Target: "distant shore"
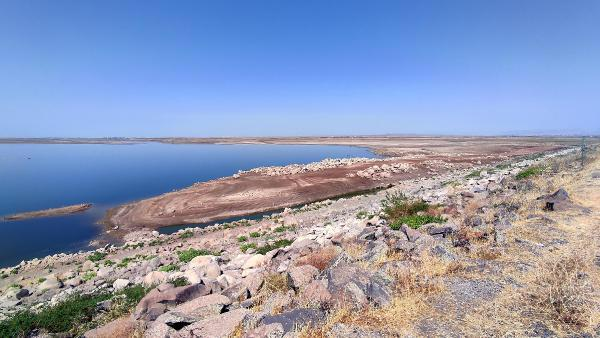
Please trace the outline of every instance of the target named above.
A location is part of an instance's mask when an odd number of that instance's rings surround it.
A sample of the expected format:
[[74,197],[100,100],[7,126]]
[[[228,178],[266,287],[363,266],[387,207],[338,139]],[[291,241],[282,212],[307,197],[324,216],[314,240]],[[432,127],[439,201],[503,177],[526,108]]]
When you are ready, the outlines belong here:
[[373,159],[326,160],[318,163],[254,169],[207,182],[200,182],[186,188],[122,205],[109,210],[101,222],[112,236],[121,237],[134,231],[189,224],[201,224],[300,205],[358,191],[372,189],[402,181],[423,179],[453,170],[488,166],[519,157],[538,156],[543,153],[569,148],[579,144],[579,138],[512,137],[366,137],[229,138],[175,138],[143,139],[144,141],[179,144],[276,144],[337,145],[366,147],[385,157]]
[[3,220],[8,221],[13,221],[44,217],[57,216],[66,215],[75,213],[82,212],[91,208],[92,204],[90,203],[86,203],[80,204],[56,208],[52,208],[43,210],[27,212],[20,213],[7,216],[4,217]]

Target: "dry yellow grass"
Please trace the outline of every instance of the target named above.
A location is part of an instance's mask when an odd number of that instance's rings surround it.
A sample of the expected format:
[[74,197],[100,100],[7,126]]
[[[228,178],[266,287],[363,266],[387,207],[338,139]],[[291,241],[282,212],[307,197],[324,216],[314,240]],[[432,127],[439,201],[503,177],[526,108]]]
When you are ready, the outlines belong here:
[[[520,219],[507,233],[508,245],[505,249],[505,254],[497,259],[508,264],[525,263],[530,267],[524,271],[520,269],[507,269],[503,271],[504,276],[513,278],[521,287],[506,287],[497,299],[469,312],[463,321],[465,335],[480,336],[529,336],[537,334],[531,329],[536,326],[549,329],[560,335],[576,332],[587,332],[593,335],[600,322],[600,269],[594,261],[600,253],[600,232],[596,231],[600,220],[600,182],[591,178],[591,172],[600,170],[600,161],[595,157],[584,170],[577,172],[572,171],[552,176],[538,177],[533,180],[536,188],[532,191],[518,196],[523,206]],[[550,217],[554,222],[544,222],[540,224],[540,220],[527,220],[526,216],[532,213],[542,213],[540,203],[535,198],[541,194],[553,192],[560,187],[566,189],[575,203],[591,208],[590,213],[577,210],[548,213],[544,213],[544,217]],[[527,241],[531,245],[536,246],[537,250],[525,250],[514,242],[518,239]],[[546,247],[543,243],[548,243],[557,238],[563,241],[563,245]],[[565,166],[569,161],[564,161],[557,166]]]
[[299,259],[296,265],[305,265],[305,264],[313,266],[321,271],[325,270],[329,266],[332,261],[338,254],[338,252],[335,247],[329,246],[321,249],[317,251],[311,253]]

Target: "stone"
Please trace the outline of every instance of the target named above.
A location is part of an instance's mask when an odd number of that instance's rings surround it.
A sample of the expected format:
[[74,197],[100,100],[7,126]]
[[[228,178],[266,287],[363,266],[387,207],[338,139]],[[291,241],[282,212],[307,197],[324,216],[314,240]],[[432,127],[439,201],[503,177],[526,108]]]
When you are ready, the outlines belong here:
[[204,272],[200,270],[194,269],[186,269],[188,270],[184,271],[183,276],[184,277],[192,284],[196,284],[201,283],[202,279],[204,276]]
[[120,279],[122,278],[115,280],[113,283],[113,289],[116,291],[122,290],[130,284],[130,281],[127,279]]
[[387,255],[389,250],[389,246],[385,243],[381,241],[371,242],[367,245],[367,250],[363,257],[366,261],[374,262],[378,261],[382,259]]
[[365,294],[367,298],[370,302],[376,306],[381,307],[388,305],[391,303],[393,296],[392,290],[382,282],[372,279],[366,286]]
[[216,278],[221,275],[221,271],[220,266],[215,262],[214,262],[207,264],[204,268],[206,278],[207,277],[212,278]]
[[99,327],[98,328],[87,331],[83,336],[87,338],[94,338],[125,337],[129,337],[133,336],[136,328],[135,321],[128,316],[125,316],[110,322]]
[[265,256],[260,254],[256,254],[247,259],[243,265],[242,264],[242,269],[251,269],[255,268],[260,267],[266,264],[267,260]]
[[453,230],[451,227],[434,227],[436,226],[432,227],[428,230],[429,235],[433,236],[440,235],[445,238],[451,234],[452,234]]
[[303,265],[301,266],[297,266],[291,267],[288,271],[288,280],[290,285],[293,289],[298,290],[304,287],[310,283],[319,273],[318,269],[311,265]]
[[183,303],[198,297],[208,295],[211,290],[204,285],[200,284],[193,284],[195,285],[190,285],[178,287],[164,288],[161,292],[158,287],[150,291],[137,305],[133,315],[135,319],[147,319],[153,317],[156,311],[152,312],[152,315],[149,315],[151,309],[162,309],[162,310],[166,309],[166,304],[173,305]]
[[250,312],[248,309],[240,308],[225,313],[208,317],[198,321],[186,327],[179,331],[179,336],[184,337],[213,338],[224,338],[232,336],[236,329],[244,320],[248,316]]
[[218,294],[212,294],[204,296],[198,297],[187,302],[181,304],[172,309],[172,311],[196,318],[201,318],[221,313],[226,306],[231,304],[231,300],[226,296]]
[[302,292],[302,297],[306,303],[318,305],[327,304],[332,300],[332,296],[327,287],[327,280],[313,280],[306,286]]
[[209,255],[205,255],[201,256],[198,256],[193,258],[188,264],[188,268],[200,268],[204,267],[209,264],[218,262],[217,261],[217,257]]
[[168,274],[164,272],[160,271],[152,271],[145,276],[143,282],[144,286],[149,287],[156,285],[161,284],[167,281],[168,277]]
[[242,279],[242,284],[247,287],[251,297],[252,297],[257,294],[261,287],[263,286],[264,282],[264,274],[262,273],[255,273],[250,275],[249,275]]
[[85,271],[93,270],[95,267],[95,263],[89,260],[87,260],[83,263],[82,268],[82,270]]
[[397,241],[394,245],[394,249],[406,253],[410,253],[415,247],[416,246],[415,243],[407,241],[408,240],[403,240],[401,241]]
[[243,301],[249,298],[250,297],[250,293],[247,287],[240,282],[240,283],[231,286],[224,290],[223,289],[222,295],[223,295],[229,298],[232,302],[238,301]]
[[246,338],[269,338],[282,337],[285,332],[283,326],[279,323],[272,323],[274,324],[262,325],[248,331],[244,336]]
[[31,292],[27,289],[23,288],[19,290],[15,293],[15,298],[20,300],[21,299],[27,297],[31,295]]
[[[224,274],[216,278],[217,283],[218,282],[222,289],[224,289],[240,281],[237,279],[228,274]],[[240,278],[241,280],[241,276],[240,274]]]
[[62,287],[63,285],[61,281],[59,280],[55,274],[51,274],[47,276],[46,276],[44,281],[38,285],[38,290],[42,291],[43,290],[47,290],[58,289]]
[[83,283],[82,282],[81,278],[77,277],[75,277],[68,280],[66,280],[64,284],[69,287],[74,287],[78,286]]
[[404,223],[401,227],[401,229],[406,235],[410,242],[414,242],[419,238],[421,237],[421,233],[417,230],[411,228],[405,224]]
[[97,273],[96,273],[98,278],[107,279],[105,278],[111,277],[114,273],[114,269],[111,267],[102,267],[98,269]]
[[315,326],[324,320],[325,316],[321,310],[315,309],[296,309],[276,315],[266,315],[261,321],[262,325],[280,324],[284,332],[292,332],[296,327]]

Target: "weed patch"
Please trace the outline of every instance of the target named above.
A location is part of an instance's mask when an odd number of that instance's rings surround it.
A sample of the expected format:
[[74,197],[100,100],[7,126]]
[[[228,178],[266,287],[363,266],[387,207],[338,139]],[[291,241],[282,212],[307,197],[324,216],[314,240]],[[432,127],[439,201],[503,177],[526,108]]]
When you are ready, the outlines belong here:
[[107,254],[105,253],[98,252],[94,252],[88,256],[88,260],[92,261],[93,262],[97,262],[105,258]]
[[259,247],[255,251],[259,254],[265,254],[269,252],[270,251],[283,247],[285,247],[293,243],[293,241],[286,239],[281,239],[283,240],[278,240],[271,244],[266,244],[265,246]]
[[544,170],[544,168],[537,166],[531,166],[521,171],[516,175],[516,179],[520,180],[524,179],[541,174]]
[[178,257],[181,262],[186,263],[190,262],[192,259],[198,256],[211,255],[218,256],[219,254],[208,250],[189,248],[191,249],[180,251],[178,253]]

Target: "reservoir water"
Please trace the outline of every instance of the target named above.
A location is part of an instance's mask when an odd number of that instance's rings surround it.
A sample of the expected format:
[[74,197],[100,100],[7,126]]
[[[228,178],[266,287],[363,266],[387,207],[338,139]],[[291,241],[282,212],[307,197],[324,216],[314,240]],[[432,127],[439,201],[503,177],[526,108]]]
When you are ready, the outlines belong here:
[[226,145],[145,143],[126,145],[92,144],[0,144],[0,216],[16,213],[57,207],[81,203],[94,203],[93,207],[85,212],[67,216],[41,218],[18,221],[0,221],[0,267],[18,264],[20,261],[62,252],[70,252],[88,249],[89,242],[97,236],[102,229],[96,223],[104,214],[106,210],[117,205],[186,187],[194,183],[231,175],[239,171],[261,166],[284,165],[295,163],[307,163],[329,158],[368,157],[374,156],[369,150],[357,147],[302,145]]

